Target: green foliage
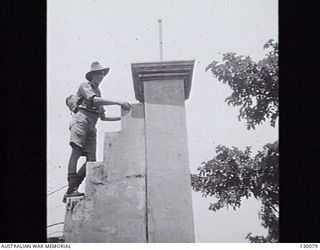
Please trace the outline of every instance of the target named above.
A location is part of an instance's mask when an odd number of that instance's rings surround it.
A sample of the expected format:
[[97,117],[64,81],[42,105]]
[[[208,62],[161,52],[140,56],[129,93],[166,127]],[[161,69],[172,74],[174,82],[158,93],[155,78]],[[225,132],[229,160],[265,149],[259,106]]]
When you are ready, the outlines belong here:
[[279,199],[278,195],[279,191],[278,178],[279,173],[278,168],[278,160],[279,156],[278,149],[278,143],[277,141],[272,144],[266,144],[254,157],[249,146],[243,151],[235,147],[230,148],[219,145],[216,149],[217,155],[211,160],[202,163],[198,175],[192,174],[192,186],[194,190],[200,192],[206,197],[208,196],[217,198],[218,202],[210,204],[209,210],[216,211],[224,207],[236,209],[240,207],[242,198],[248,198],[253,196],[262,202],[261,210],[259,215],[262,222],[262,226],[268,229],[268,233],[267,237],[261,236],[251,236],[251,233],[246,236],[252,242],[277,242],[279,233],[278,220]]
[[[252,236],[251,232],[246,237],[251,242],[257,243],[272,242],[278,242],[279,236],[279,184],[278,186],[279,168],[278,160],[279,156],[278,143],[277,141],[271,144],[266,144],[254,157],[249,146],[243,151],[235,147],[229,148],[221,145],[216,148],[217,155],[212,159],[202,164],[197,175],[192,174],[192,188],[206,197],[208,196],[217,198],[217,202],[210,204],[209,210],[216,211],[224,207],[236,209],[240,207],[243,198],[248,198],[252,196],[261,201],[262,205],[259,215],[262,222],[262,226],[268,229],[268,234],[266,237],[262,236]],[[273,128],[279,115],[278,86],[278,44],[271,39],[264,45],[264,49],[271,49],[264,59],[258,62],[254,62],[250,57],[238,56],[234,53],[227,53],[223,54],[223,63],[213,62],[205,69],[211,71],[218,80],[229,86],[233,92],[226,100],[227,105],[240,106],[239,120],[244,119],[247,121],[247,129],[255,129],[255,126],[260,124],[269,119],[270,123]]]
[[229,104],[227,105],[240,106],[240,113],[238,117],[239,120],[244,119],[247,121],[247,129],[255,129],[255,126],[260,124],[266,120],[270,120],[270,124],[274,127],[279,114],[278,105],[279,104],[278,97],[278,43],[271,39],[264,45],[264,49],[271,49],[264,59],[258,62],[254,62],[249,56],[237,56],[236,53],[231,52],[223,54],[223,63],[213,62],[207,66],[206,71],[210,70],[215,78],[227,84],[233,90],[232,94],[224,100]]

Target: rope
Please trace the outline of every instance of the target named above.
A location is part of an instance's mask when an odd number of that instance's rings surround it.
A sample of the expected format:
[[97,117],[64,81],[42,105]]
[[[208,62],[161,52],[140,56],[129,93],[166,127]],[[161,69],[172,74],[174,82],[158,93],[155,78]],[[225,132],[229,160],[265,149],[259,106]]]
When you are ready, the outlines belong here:
[[56,190],[51,192],[52,193],[47,194],[47,196],[49,196],[69,186],[67,185],[64,186]]
[[64,222],[57,222],[59,223],[55,223],[47,226],[47,228],[57,225],[64,224]]

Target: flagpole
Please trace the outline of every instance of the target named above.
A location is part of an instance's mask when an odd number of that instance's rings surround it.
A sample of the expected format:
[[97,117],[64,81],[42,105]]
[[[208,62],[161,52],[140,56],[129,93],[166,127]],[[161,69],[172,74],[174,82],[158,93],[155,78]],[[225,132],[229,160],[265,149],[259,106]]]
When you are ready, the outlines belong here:
[[160,18],[157,20],[159,24],[159,45],[160,57],[160,61],[163,61],[163,45],[162,30],[162,19]]

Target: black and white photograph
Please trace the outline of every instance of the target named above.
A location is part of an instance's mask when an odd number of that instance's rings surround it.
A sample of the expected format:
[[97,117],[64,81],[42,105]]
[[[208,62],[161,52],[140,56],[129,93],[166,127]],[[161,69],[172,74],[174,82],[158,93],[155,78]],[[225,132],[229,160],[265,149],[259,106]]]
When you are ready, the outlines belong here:
[[47,2],[46,45],[46,100],[47,104],[46,125],[46,194],[47,242],[66,243],[279,243],[279,147],[278,0],[74,0],[51,0]]

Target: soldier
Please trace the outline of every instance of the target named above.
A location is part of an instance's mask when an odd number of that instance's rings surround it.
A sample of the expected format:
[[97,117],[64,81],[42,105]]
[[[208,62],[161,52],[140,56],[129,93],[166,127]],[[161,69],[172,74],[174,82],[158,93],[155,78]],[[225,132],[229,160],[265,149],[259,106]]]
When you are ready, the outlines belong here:
[[77,190],[79,186],[85,177],[86,173],[86,164],[85,162],[77,173],[77,163],[80,156],[86,156],[86,161],[96,161],[96,130],[95,126],[99,117],[103,121],[117,121],[121,119],[120,117],[106,117],[103,106],[108,105],[118,105],[126,111],[130,111],[132,107],[128,102],[124,102],[104,99],[101,96],[99,85],[111,69],[102,67],[99,62],[92,62],[91,69],[86,75],[87,82],[82,83],[79,88],[77,93],[78,101],[77,112],[73,117],[69,127],[71,134],[70,139],[70,143],[72,150],[68,166],[68,189],[63,198],[63,202],[66,202],[67,197],[81,196],[85,195]]

